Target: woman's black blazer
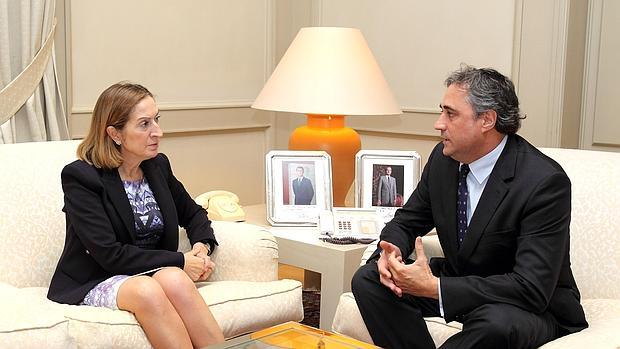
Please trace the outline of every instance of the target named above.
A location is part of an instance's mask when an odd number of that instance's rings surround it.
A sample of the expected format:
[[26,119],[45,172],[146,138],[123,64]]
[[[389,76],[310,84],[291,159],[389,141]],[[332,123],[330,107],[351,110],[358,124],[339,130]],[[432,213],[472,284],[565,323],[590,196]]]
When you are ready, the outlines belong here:
[[205,210],[194,202],[183,186],[174,176],[168,158],[163,154],[158,154],[155,158],[143,161],[140,165],[160,208],[164,222],[164,231],[160,243],[160,249],[154,250],[143,249],[134,245],[136,237],[134,215],[117,169],[111,170],[102,170],[80,160],[71,163],[62,170],[61,178],[64,195],[64,211],[66,215],[66,239],[63,251],[50,284],[48,298],[57,302],[69,304],[79,304],[88,292],[98,283],[114,275],[133,275],[159,267],[172,266],[184,268],[184,255],[178,251],[178,229],[179,225],[185,228],[191,243],[200,242],[208,243],[213,247],[217,243]]

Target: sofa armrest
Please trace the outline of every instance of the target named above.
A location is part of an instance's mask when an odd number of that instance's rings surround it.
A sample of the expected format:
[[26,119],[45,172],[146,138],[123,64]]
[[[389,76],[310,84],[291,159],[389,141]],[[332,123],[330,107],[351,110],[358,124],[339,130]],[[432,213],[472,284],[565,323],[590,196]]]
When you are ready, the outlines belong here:
[[[439,241],[438,237],[434,231],[422,237],[423,244],[425,253],[427,258],[438,257],[445,257]],[[415,251],[408,258],[415,260],[416,256]]]
[[[276,241],[272,234],[264,228],[259,226],[245,223],[214,221],[212,225],[218,244],[211,257],[216,266],[214,271],[207,281],[273,281],[278,279],[278,249]],[[191,248],[185,232],[181,230],[180,236],[179,251],[187,251]]]
[[[432,257],[444,257],[443,251],[437,236],[435,232],[433,231],[422,237],[422,239],[426,256],[430,259]],[[370,244],[363,254],[361,261],[360,266],[365,264],[368,259],[377,248],[377,244]],[[416,256],[414,251],[409,258],[415,260]]]

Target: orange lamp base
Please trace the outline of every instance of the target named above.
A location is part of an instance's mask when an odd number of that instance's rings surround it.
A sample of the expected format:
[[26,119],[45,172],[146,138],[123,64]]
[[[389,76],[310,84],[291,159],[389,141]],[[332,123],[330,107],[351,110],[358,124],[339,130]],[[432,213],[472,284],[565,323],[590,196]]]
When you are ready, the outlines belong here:
[[332,175],[333,197],[334,206],[341,207],[345,205],[345,198],[353,182],[355,175],[355,157],[357,153],[361,148],[361,141],[359,136],[355,130],[345,127],[344,116],[340,115],[325,115],[307,114],[307,126],[302,126],[294,130],[289,139],[288,150],[322,150],[330,154],[332,163]]

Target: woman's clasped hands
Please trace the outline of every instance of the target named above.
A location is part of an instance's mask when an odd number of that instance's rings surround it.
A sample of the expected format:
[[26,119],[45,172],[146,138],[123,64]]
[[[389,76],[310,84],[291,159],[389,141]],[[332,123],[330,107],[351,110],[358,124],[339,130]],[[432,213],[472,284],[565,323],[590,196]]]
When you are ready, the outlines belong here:
[[183,269],[192,281],[205,281],[211,274],[215,268],[215,264],[208,255],[208,249],[202,242],[198,242],[193,245],[192,250],[185,253],[184,254],[185,261]]

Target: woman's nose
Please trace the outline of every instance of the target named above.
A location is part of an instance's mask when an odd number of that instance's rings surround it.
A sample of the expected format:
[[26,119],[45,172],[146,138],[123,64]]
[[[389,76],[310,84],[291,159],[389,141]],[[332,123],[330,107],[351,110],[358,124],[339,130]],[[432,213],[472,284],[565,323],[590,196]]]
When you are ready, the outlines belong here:
[[163,136],[163,132],[159,123],[154,123],[154,128],[151,134],[154,137],[161,137]]

